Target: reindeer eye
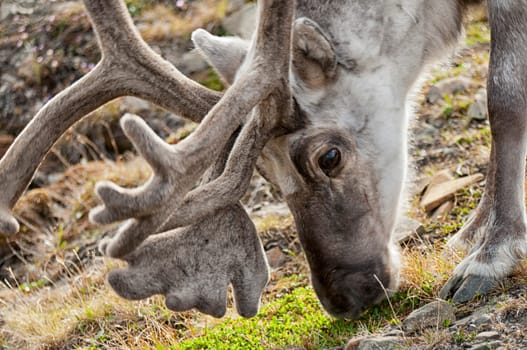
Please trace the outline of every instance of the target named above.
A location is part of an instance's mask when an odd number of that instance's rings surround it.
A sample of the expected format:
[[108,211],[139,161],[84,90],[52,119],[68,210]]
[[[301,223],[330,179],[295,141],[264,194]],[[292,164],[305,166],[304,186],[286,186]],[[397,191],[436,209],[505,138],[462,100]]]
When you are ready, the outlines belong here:
[[322,171],[328,175],[329,172],[339,165],[341,159],[341,155],[339,150],[336,148],[332,148],[327,152],[319,158],[318,163]]

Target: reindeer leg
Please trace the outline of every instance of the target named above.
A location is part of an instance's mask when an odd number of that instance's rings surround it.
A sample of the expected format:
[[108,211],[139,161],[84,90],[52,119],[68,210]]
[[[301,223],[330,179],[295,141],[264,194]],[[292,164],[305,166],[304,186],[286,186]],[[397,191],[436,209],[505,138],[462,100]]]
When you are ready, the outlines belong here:
[[495,191],[494,183],[495,179],[496,159],[495,155],[496,150],[493,144],[492,146],[485,188],[485,192],[474,214],[454,236],[450,238],[447,244],[448,249],[453,251],[460,250],[464,252],[468,252],[475,247],[479,246],[482,242],[491,212],[492,204],[493,200],[492,195]]
[[527,56],[527,9],[523,5],[497,1],[489,1],[489,16],[492,32],[492,41],[488,83],[490,120],[493,140],[490,179],[490,185],[487,189],[488,193],[483,203],[482,214],[488,211],[485,227],[483,225],[481,240],[455,270],[453,276],[439,293],[443,298],[451,296],[455,302],[464,302],[471,299],[478,294],[485,294],[494,288],[498,282],[511,273],[521,259],[527,255],[527,222],[525,210],[525,194],[524,185],[527,148],[527,64],[523,58]]

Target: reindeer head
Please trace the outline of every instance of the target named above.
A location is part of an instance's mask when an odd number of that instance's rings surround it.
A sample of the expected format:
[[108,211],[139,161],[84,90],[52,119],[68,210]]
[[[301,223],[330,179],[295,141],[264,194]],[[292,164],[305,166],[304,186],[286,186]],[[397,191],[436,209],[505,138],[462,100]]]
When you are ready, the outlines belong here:
[[[395,290],[398,279],[398,256],[391,242],[391,231],[393,224],[393,211],[387,218],[381,207],[382,200],[377,173],[366,138],[362,137],[361,130],[341,123],[338,113],[349,113],[360,104],[352,102],[353,96],[347,88],[350,72],[354,69],[353,62],[341,62],[331,40],[315,22],[306,18],[299,18],[294,22],[290,78],[295,104],[298,129],[271,140],[264,149],[258,163],[258,169],[267,179],[280,188],[294,216],[300,238],[311,269],[313,285],[323,305],[331,314],[341,317],[356,317],[367,307],[386,297],[386,290]],[[192,35],[196,45],[227,83],[233,83],[236,73],[247,51],[248,43],[236,38],[219,38],[200,30]]]

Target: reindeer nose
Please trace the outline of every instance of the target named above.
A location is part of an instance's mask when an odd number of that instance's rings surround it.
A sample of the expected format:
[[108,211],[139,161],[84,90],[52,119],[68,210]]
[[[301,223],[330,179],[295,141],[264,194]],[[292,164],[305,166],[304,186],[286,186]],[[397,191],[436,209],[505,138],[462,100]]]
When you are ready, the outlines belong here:
[[353,319],[358,318],[363,311],[369,307],[377,303],[386,297],[386,293],[383,285],[389,286],[390,279],[388,275],[377,276],[370,271],[352,272],[346,267],[341,269],[333,269],[320,280],[313,275],[313,286],[324,308],[334,317],[346,319]]
[[329,293],[329,297],[324,298],[319,295],[319,298],[325,310],[331,315],[336,318],[343,319],[357,319],[366,308],[352,292],[348,290],[348,291],[343,290],[335,292]]

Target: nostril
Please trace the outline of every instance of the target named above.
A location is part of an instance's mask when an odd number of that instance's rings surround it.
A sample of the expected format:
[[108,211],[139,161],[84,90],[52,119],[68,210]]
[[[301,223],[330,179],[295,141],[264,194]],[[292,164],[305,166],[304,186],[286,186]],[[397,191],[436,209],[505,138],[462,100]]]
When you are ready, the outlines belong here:
[[324,308],[332,315],[339,318],[357,318],[366,309],[384,299],[386,295],[383,285],[387,286],[390,279],[386,276],[376,277],[374,273],[370,272],[350,272],[344,269],[333,269],[323,275],[321,280],[313,279],[313,285],[318,296]]

